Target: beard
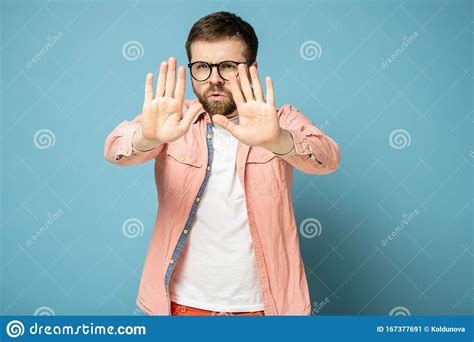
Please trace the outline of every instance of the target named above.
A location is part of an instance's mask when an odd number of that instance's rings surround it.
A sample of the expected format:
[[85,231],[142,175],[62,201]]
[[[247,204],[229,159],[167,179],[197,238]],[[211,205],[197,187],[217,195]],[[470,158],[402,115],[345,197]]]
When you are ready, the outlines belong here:
[[[214,86],[203,92],[202,94],[197,92],[193,84],[193,89],[199,101],[202,105],[205,111],[211,115],[220,114],[226,116],[232,113],[236,110],[236,105],[233,99],[231,92],[227,91],[224,87]],[[216,92],[221,93],[227,97],[221,101],[212,101],[209,99],[209,95]]]

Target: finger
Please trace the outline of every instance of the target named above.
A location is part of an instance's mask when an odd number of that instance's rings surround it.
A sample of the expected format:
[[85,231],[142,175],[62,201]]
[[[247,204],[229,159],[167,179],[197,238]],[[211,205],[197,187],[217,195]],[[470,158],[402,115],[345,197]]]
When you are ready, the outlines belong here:
[[145,102],[149,102],[153,100],[153,75],[152,73],[148,73],[146,77],[145,92]]
[[235,136],[238,126],[232,122],[227,118],[224,116],[219,114],[215,114],[212,118],[214,122],[215,123],[227,130],[233,135]]
[[170,57],[168,61],[168,70],[166,80],[165,97],[172,97],[174,92],[176,79],[176,60],[174,57]]
[[180,66],[178,69],[178,78],[177,82],[176,87],[175,97],[180,103],[184,101],[185,91],[185,83],[186,71],[184,66]]
[[232,95],[236,106],[240,106],[241,104],[245,102],[245,100],[243,96],[235,74],[231,74],[230,79],[230,83]]
[[157,84],[157,88],[155,97],[157,98],[165,96],[164,95],[166,82],[166,78],[168,66],[167,62],[162,62],[160,65],[160,69]]
[[239,68],[239,77],[243,93],[247,102],[253,100],[254,100],[253,94],[247,74],[247,69],[245,65],[240,63]]
[[271,106],[275,106],[274,97],[274,91],[272,79],[271,77],[266,77],[266,89],[267,93],[266,100],[267,103],[273,105]]
[[255,66],[251,66],[250,68],[250,72],[252,81],[252,85],[255,98],[258,101],[264,101],[263,94],[260,82],[258,76],[257,68]]
[[195,119],[199,114],[201,111],[202,106],[200,103],[196,103],[192,105],[191,105],[186,112],[180,122],[180,127],[187,132],[188,131],[190,126]]

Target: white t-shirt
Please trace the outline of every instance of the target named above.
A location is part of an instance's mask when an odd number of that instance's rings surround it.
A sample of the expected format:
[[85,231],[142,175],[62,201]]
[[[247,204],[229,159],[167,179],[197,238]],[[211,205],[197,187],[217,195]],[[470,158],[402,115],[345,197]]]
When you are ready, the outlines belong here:
[[[223,128],[215,124],[213,141],[214,151],[211,174],[199,205],[195,220],[171,279],[170,284],[170,299],[180,304],[215,311],[238,312],[263,310],[263,302],[261,296],[256,266],[243,189],[235,167],[238,140]],[[237,124],[238,117],[231,120]]]

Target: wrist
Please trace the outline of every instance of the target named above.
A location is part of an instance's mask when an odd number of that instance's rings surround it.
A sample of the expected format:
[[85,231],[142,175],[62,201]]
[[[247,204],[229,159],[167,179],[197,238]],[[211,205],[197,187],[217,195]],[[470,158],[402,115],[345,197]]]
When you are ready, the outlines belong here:
[[290,132],[284,129],[280,129],[280,132],[276,140],[264,146],[263,147],[275,154],[280,155],[284,155],[290,153],[294,148],[294,143],[293,138]]
[[146,152],[150,151],[154,149],[162,143],[159,140],[155,139],[148,139],[143,136],[142,132],[142,128],[140,125],[135,131],[132,138],[132,148],[141,152]]

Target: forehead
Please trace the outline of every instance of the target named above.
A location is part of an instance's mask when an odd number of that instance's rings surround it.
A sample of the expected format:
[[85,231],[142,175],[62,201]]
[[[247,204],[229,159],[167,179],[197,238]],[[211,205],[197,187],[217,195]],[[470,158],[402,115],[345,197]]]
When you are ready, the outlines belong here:
[[192,43],[190,48],[191,50],[192,61],[204,61],[214,63],[226,60],[244,61],[245,59],[244,53],[246,49],[246,44],[241,40],[237,40],[228,38],[226,39],[211,41],[196,41]]

